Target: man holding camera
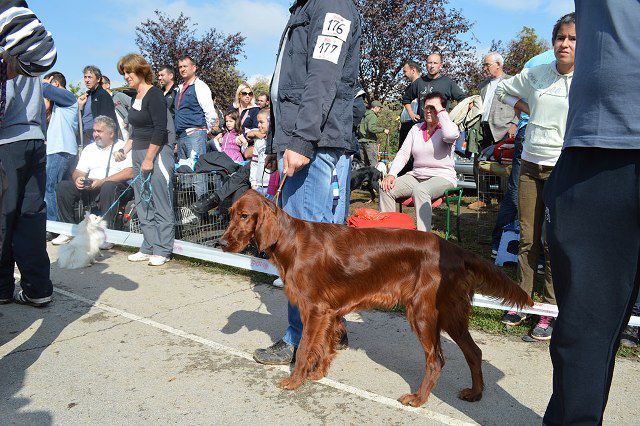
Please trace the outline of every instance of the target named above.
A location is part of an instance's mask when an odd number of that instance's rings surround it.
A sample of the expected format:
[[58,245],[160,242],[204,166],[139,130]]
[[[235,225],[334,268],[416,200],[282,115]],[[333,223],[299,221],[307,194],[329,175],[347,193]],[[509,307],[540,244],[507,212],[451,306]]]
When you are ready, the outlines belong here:
[[[61,222],[73,223],[75,218],[74,210],[76,203],[82,199],[86,202],[96,201],[99,212],[103,214],[108,226],[112,226],[115,211],[114,207],[107,212],[109,208],[126,187],[127,181],[133,178],[133,170],[130,152],[124,161],[119,162],[114,160],[114,153],[124,148],[125,142],[121,140],[116,140],[117,130],[117,123],[108,116],[99,116],[94,119],[93,126],[93,142],[83,149],[71,180],[62,181],[58,184],[57,193],[58,217]],[[67,244],[73,237],[61,234],[51,242],[55,245]],[[101,248],[108,249],[109,245],[105,244]]]

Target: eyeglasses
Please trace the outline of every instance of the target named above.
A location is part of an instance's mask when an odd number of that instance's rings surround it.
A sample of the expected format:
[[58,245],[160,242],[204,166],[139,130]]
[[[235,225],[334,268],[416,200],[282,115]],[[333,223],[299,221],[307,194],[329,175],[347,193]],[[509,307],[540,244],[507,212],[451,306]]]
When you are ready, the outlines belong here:
[[243,96],[253,96],[253,92],[241,92],[240,94]]
[[483,63],[482,66],[484,68],[489,68],[494,64],[497,62],[493,62],[491,63]]

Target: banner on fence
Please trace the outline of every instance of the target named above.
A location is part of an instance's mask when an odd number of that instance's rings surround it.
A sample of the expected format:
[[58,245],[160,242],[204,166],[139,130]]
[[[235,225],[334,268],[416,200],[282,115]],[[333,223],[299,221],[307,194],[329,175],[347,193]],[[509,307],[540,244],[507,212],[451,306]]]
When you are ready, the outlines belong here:
[[[276,268],[266,260],[241,254],[223,252],[222,250],[179,240],[175,240],[173,253],[182,256],[216,263],[272,275],[278,275]],[[110,230],[106,230],[107,241],[113,244],[134,247],[140,247],[142,243],[142,234]],[[475,294],[472,302],[473,306],[502,310],[508,310],[512,307],[503,305],[496,299],[477,294]],[[557,306],[535,302],[534,306],[521,311],[528,314],[557,317],[558,313]],[[69,235],[77,235],[77,225],[51,221],[47,221],[47,231]],[[632,316],[628,325],[640,326],[640,317]]]

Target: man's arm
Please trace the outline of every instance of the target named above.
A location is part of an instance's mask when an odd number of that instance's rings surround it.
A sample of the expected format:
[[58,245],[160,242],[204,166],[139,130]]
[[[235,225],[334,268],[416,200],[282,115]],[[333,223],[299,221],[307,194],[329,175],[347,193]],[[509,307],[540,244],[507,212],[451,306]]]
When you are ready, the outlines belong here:
[[196,95],[199,104],[204,111],[206,124],[208,131],[211,131],[216,119],[217,115],[213,101],[211,91],[207,84],[197,78],[194,84]]
[[10,60],[6,55],[16,59],[19,74],[31,76],[36,76],[44,73],[52,67],[55,63],[57,55],[51,33],[47,32],[42,24],[30,9],[25,1],[19,0],[5,0],[0,3],[0,55],[5,55],[5,59]]
[[368,120],[367,126],[367,130],[372,133],[376,133],[376,134],[384,132],[386,129],[382,127],[378,124],[378,117],[374,114],[370,114],[370,118]]
[[119,172],[105,178],[104,181],[111,182],[125,182],[133,178],[133,167],[129,167],[124,169]]
[[418,95],[415,83],[411,83],[405,90],[403,94],[402,101],[401,101],[410,118],[415,122],[419,121],[420,119],[419,115],[414,112],[412,105],[413,100],[418,98]]
[[287,149],[309,158],[313,156],[321,136],[321,128],[331,104],[334,100],[337,89],[337,84],[345,64],[346,58],[356,25],[360,25],[359,17],[351,14],[350,2],[335,0],[326,0],[317,3],[317,9],[311,18],[308,40],[307,75],[305,86],[301,99],[292,140]]
[[43,83],[43,97],[50,100],[56,105],[60,107],[69,107],[77,102],[75,95],[69,91],[61,88],[56,87],[48,83]]

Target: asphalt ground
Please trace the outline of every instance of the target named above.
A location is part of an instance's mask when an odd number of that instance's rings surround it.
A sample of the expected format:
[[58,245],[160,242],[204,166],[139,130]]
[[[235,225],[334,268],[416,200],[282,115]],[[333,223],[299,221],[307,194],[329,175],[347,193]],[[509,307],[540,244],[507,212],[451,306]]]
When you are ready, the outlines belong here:
[[[424,356],[419,344],[401,313],[369,311],[347,316],[350,348],[339,353],[330,369],[328,377],[319,382],[308,382],[296,391],[283,391],[275,384],[289,372],[289,367],[260,366],[251,359],[253,351],[280,338],[286,327],[286,299],[282,291],[263,278],[195,267],[186,262],[173,261],[159,268],[127,262],[125,252],[110,250],[93,266],[77,271],[59,270],[56,264],[56,248],[49,246],[55,290],[53,304],[41,309],[12,304],[0,306],[0,424],[401,424],[500,424],[523,425],[540,424],[551,390],[552,373],[547,344],[525,344],[518,339],[475,332],[471,333],[483,352],[483,369],[486,387],[483,399],[473,404],[457,399],[458,390],[471,384],[469,370],[459,348],[443,335],[446,364],[429,401],[419,409],[404,407],[395,400],[403,393],[416,390],[424,374]],[[619,358],[604,422],[611,424],[638,424],[640,411],[640,362]]]

